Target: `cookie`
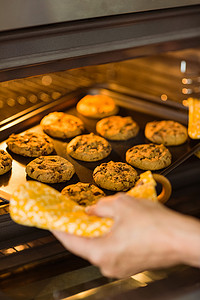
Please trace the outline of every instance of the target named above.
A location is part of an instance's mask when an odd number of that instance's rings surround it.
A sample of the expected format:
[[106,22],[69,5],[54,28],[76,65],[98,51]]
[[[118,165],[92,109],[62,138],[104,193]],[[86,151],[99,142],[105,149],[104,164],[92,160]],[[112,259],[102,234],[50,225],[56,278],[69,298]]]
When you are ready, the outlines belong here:
[[140,144],[142,145],[137,145],[129,149],[126,153],[126,161],[131,165],[140,169],[147,170],[158,170],[166,167],[170,165],[171,163],[171,154],[167,148],[163,145],[147,144]]
[[9,149],[10,150],[15,153],[23,156],[34,157],[38,157],[42,155],[47,155],[53,152],[54,148],[54,146],[50,139],[47,135],[31,132],[25,132],[27,133],[15,134],[11,134],[7,140],[6,142]]
[[139,128],[138,124],[130,117],[112,116],[105,118],[97,122],[96,126],[96,130],[99,134],[108,139],[113,140],[127,140],[134,137],[138,134]]
[[95,168],[93,172],[93,177],[96,184],[101,187],[108,190],[115,191],[126,191],[132,187],[134,186],[137,176],[137,171],[129,165],[125,163],[121,162],[115,162],[111,161],[107,163],[103,163]]
[[12,166],[12,157],[5,151],[4,150],[0,150],[0,175],[4,174],[10,170]]
[[83,135],[81,135],[76,137],[69,142],[67,146],[67,153],[74,158],[83,161],[88,161],[88,162],[101,160],[109,155],[112,149],[111,146],[108,141],[103,138],[92,133],[89,134]]
[[62,157],[56,155],[54,156],[41,156],[35,159],[29,163],[26,167],[26,172],[28,175],[30,177],[41,182],[48,183],[57,183],[67,181],[72,177],[75,172],[74,166],[67,160]]
[[76,107],[78,112],[83,115],[87,117],[94,118],[101,118],[113,115],[117,113],[118,112],[118,108],[115,103],[113,99],[111,97],[104,95],[86,95],[88,96],[83,97],[78,103]]
[[164,120],[162,121],[155,121],[147,123],[145,127],[145,134],[146,138],[153,142],[153,143],[166,145],[169,146],[174,146],[179,145],[185,143],[188,137],[187,128],[179,123],[171,120]]
[[85,183],[79,182],[76,184],[74,184],[66,186],[61,192],[62,194],[67,196],[69,198],[74,201],[78,204],[82,206],[87,206],[95,204],[100,198],[105,196],[105,193],[100,189],[94,185],[90,183]]
[[40,124],[43,130],[49,135],[53,137],[60,138],[62,139],[74,137],[80,134],[84,131],[84,125],[82,121],[78,118],[75,116],[61,112],[52,112],[46,116],[41,120]]

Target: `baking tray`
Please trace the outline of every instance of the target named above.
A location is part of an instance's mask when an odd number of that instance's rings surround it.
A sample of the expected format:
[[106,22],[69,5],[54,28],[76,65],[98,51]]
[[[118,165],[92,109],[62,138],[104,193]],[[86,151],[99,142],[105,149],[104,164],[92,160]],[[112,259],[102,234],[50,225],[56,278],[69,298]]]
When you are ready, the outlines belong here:
[[[125,162],[125,154],[128,149],[136,144],[149,143],[144,134],[144,129],[146,122],[163,119],[173,119],[187,125],[187,114],[185,110],[177,109],[170,105],[156,103],[137,98],[132,95],[123,94],[106,88],[102,88],[90,87],[92,88],[77,91],[76,93],[72,93],[55,102],[54,105],[50,104],[35,111],[13,119],[10,123],[6,124],[3,134],[4,138],[0,144],[0,148],[9,152],[13,159],[12,171],[0,176],[0,198],[3,199],[4,207],[9,205],[4,202],[19,184],[31,179],[25,175],[25,165],[35,158],[24,157],[13,153],[8,150],[6,144],[6,138],[12,133],[17,133],[29,130],[42,133],[39,123],[43,116],[52,111],[63,111],[78,116],[84,122],[86,129],[86,133],[92,132],[96,133],[95,127],[97,120],[86,118],[77,113],[75,106],[78,101],[84,96],[88,94],[105,94],[112,97],[120,107],[119,115],[126,116],[131,116],[136,120],[140,127],[138,136],[127,141],[119,142],[110,141],[113,149],[111,153],[106,159],[96,162],[84,162],[76,160],[66,154],[66,147],[69,140],[62,140],[51,138],[55,147],[55,153],[68,159],[74,166],[76,170],[76,174],[68,182],[50,185],[60,191],[67,185],[80,181],[94,183],[92,176],[93,169],[103,162],[107,162],[111,160]],[[45,276],[49,276],[48,266],[50,266],[52,272],[57,272],[57,264],[64,266],[64,272],[69,271],[69,266],[73,265],[77,270],[88,264],[79,258],[73,256],[67,251],[56,241],[32,249],[24,250],[16,254],[1,258],[1,268],[0,273],[16,272],[25,271],[25,282],[30,274],[26,271],[41,265],[41,267],[44,272],[40,274],[37,269],[36,273],[41,281],[41,276],[45,271]],[[9,214],[0,216],[0,220],[6,218],[7,222],[4,230],[5,242],[2,238],[3,247],[10,247],[33,240],[33,237],[37,238],[41,237],[53,238],[48,236],[46,231],[34,228],[23,227],[9,220]],[[181,156],[190,152],[193,147],[197,142],[189,140],[184,145],[169,148],[173,158],[172,162],[176,162]],[[190,159],[197,170],[200,170],[200,160],[193,155]],[[100,278],[99,282],[95,281],[95,286],[104,284],[110,282],[110,279]],[[192,173],[191,180],[194,180],[194,170],[189,162],[188,168]],[[184,171],[185,165],[180,165],[181,173],[184,178]],[[192,205],[196,212],[198,204],[194,202]],[[29,277],[31,281],[31,286],[34,286],[34,279]],[[181,202],[183,202],[184,208],[188,210],[183,200],[181,196]],[[114,193],[104,190],[107,195]],[[157,171],[159,174],[168,168]],[[10,281],[13,285],[13,278],[11,275]],[[57,262],[52,270],[52,263]],[[185,181],[181,180],[181,184],[185,185]],[[137,169],[139,174],[144,171]],[[2,220],[0,223],[2,232]],[[167,271],[164,277],[168,277]],[[15,241],[11,235],[14,235]],[[90,284],[94,284],[93,280]],[[11,225],[8,228],[7,224]],[[12,227],[13,231],[9,228]]]
[[[67,182],[50,185],[60,191],[66,186],[72,184],[79,182],[77,181],[94,183],[92,175],[94,168],[101,163],[112,160],[125,162],[125,154],[127,150],[137,144],[150,143],[144,136],[144,128],[147,122],[155,120],[170,119],[181,122],[186,125],[187,119],[187,111],[175,108],[173,106],[142,99],[138,99],[132,96],[123,94],[103,87],[90,87],[90,88],[80,90],[63,98],[58,101],[43,108],[38,111],[33,112],[29,115],[20,116],[20,118],[12,121],[6,127],[6,138],[12,133],[19,133],[28,130],[40,133],[43,132],[39,123],[43,116],[52,111],[62,111],[79,117],[84,123],[86,128],[85,133],[96,132],[96,123],[98,120],[85,117],[79,114],[76,110],[76,103],[84,96],[88,94],[104,94],[112,97],[120,109],[118,115],[125,116],[130,116],[139,124],[140,128],[139,134],[134,138],[127,141],[109,141],[112,147],[112,152],[108,157],[100,161],[94,162],[85,162],[74,159],[66,153],[66,148],[67,144],[71,139],[60,140],[62,139],[51,138],[54,144],[55,150],[51,155],[56,154],[61,156],[67,159],[74,165],[76,172],[74,176]],[[5,139],[0,144],[0,148],[9,152],[13,159],[12,170],[0,177],[1,200],[9,200],[9,196],[16,188],[19,184],[31,179],[26,175],[25,170],[26,165],[35,158],[25,157],[15,154],[8,150]],[[185,144],[178,146],[168,147],[172,155],[172,163],[176,162],[182,155],[189,153],[197,142],[193,140],[189,139]],[[200,165],[200,160],[193,156],[195,163]],[[114,194],[111,191],[103,190],[107,195]],[[139,174],[144,171],[136,168]],[[155,172],[160,174],[164,169]],[[2,201],[2,205],[7,203]]]

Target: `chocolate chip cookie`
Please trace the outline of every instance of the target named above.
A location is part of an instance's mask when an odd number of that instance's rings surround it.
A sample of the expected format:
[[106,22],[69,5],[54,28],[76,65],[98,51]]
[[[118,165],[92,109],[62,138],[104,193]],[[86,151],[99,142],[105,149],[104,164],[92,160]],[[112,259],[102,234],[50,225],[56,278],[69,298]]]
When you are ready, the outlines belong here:
[[7,140],[6,142],[9,149],[10,150],[15,153],[23,156],[32,157],[38,157],[41,155],[47,155],[53,152],[54,148],[54,146],[51,140],[47,135],[31,132],[24,132],[26,133],[16,134],[11,134]]
[[4,174],[10,170],[12,166],[12,157],[5,151],[4,150],[0,150],[0,175]]
[[75,116],[61,112],[52,112],[43,118],[40,123],[41,125],[43,130],[49,135],[53,137],[60,138],[62,139],[74,137],[80,134],[84,131],[84,125],[82,121],[78,118]]
[[101,118],[113,115],[117,113],[118,112],[118,108],[115,103],[113,99],[111,97],[104,95],[87,95],[81,99],[78,103],[76,107],[78,112],[83,115],[87,117],[94,118]]
[[100,198],[105,196],[105,193],[100,189],[94,185],[90,183],[85,183],[79,182],[76,184],[74,184],[66,186],[61,192],[62,194],[67,196],[69,198],[74,201],[78,204],[82,206],[86,206],[95,204]]
[[128,117],[114,116],[109,116],[111,117],[104,118],[97,122],[96,126],[96,130],[99,134],[108,139],[113,140],[127,140],[134,137],[138,134],[139,128],[138,124],[129,116]]
[[81,135],[76,137],[69,142],[67,146],[67,153],[74,158],[83,161],[87,161],[89,162],[101,160],[109,155],[112,149],[111,146],[108,141],[101,137],[94,134],[95,133],[89,133],[91,134]]
[[137,172],[134,168],[127,164],[122,162],[115,162],[111,161],[107,163],[103,163],[95,168],[93,172],[93,177],[96,184],[101,187],[108,190],[115,191],[126,191],[132,187],[134,186],[137,176]]
[[155,121],[147,123],[145,127],[145,137],[154,143],[166,145],[170,146],[174,146],[182,144],[186,142],[188,137],[187,128],[181,124],[172,120],[165,120],[161,121]]
[[67,160],[62,157],[56,155],[54,156],[41,156],[35,159],[29,163],[26,167],[26,172],[28,175],[30,177],[41,182],[48,183],[57,183],[66,181],[70,180],[73,175],[75,172],[74,166]]
[[163,145],[147,144],[140,144],[142,145],[137,145],[129,149],[126,153],[126,161],[131,165],[140,169],[147,170],[158,170],[166,167],[170,165],[171,163],[171,154],[169,150]]

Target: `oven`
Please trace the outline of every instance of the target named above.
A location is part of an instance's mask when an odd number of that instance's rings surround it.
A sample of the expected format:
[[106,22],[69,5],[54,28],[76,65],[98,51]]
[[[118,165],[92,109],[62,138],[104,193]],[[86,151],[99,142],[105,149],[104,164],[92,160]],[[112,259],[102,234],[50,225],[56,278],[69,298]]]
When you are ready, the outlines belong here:
[[[95,132],[96,120],[77,115],[76,106],[77,102],[86,95],[102,94],[112,97],[120,108],[119,114],[123,116],[130,115],[137,121],[141,129],[134,143],[146,143],[143,130],[148,121],[167,119],[172,119],[188,126],[188,110],[187,97],[200,98],[200,1],[161,1],[121,1],[61,1],[20,1],[1,1],[0,25],[0,149],[6,150],[6,140],[10,134],[24,132],[26,129],[41,133],[40,120],[47,114],[54,111],[62,111],[81,117],[88,132]],[[126,279],[120,280],[103,277],[97,268],[66,250],[48,231],[19,225],[13,222],[9,215],[9,197],[18,184],[26,182],[27,178],[24,169],[30,159],[11,153],[13,160],[12,170],[0,177],[0,298],[18,300],[27,299],[160,299],[162,294],[162,299],[200,299],[200,273],[199,269],[181,265],[166,269],[142,272]],[[158,171],[169,179],[172,185],[172,194],[166,206],[185,214],[200,218],[199,186],[200,182],[200,160],[194,154],[200,147],[197,139],[190,139],[184,145],[169,148],[173,159],[171,168]],[[75,183],[79,181],[92,183],[92,171],[99,163],[81,163],[65,155],[63,148],[67,141],[53,140],[56,152],[60,156],[66,157],[75,165],[76,173],[67,184]],[[111,143],[114,150],[108,160],[123,161],[126,150],[133,146],[133,141]],[[51,185],[60,191],[67,183]]]

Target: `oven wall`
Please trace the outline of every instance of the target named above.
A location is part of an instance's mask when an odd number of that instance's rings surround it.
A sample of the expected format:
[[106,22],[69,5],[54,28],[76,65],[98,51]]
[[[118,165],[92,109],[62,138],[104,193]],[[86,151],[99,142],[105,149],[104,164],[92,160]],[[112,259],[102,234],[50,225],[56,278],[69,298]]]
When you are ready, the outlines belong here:
[[163,101],[170,100],[184,104],[184,100],[189,96],[187,86],[183,86],[182,79],[186,74],[182,73],[180,67],[182,61],[186,61],[192,70],[194,76],[198,79],[200,75],[199,73],[200,59],[200,48],[191,49],[173,52],[141,58],[106,64],[86,67],[31,77],[27,78],[1,82],[0,85],[0,123],[6,119],[25,110],[33,108],[56,100],[63,96],[80,88],[98,84],[102,84],[109,85],[113,90],[122,87],[121,92],[133,93],[137,96],[148,99],[155,98],[159,101]]

